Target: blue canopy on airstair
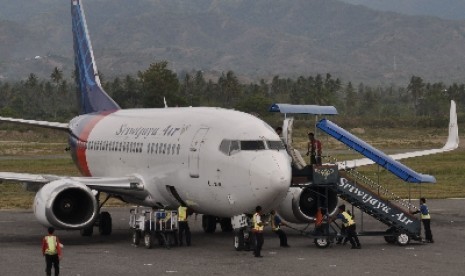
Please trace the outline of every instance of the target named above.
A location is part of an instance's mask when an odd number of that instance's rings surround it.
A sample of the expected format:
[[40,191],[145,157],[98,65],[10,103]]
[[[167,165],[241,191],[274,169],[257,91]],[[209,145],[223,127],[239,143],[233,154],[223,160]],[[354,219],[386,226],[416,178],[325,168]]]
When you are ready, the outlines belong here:
[[306,105],[297,105],[287,104],[275,103],[270,106],[269,111],[270,112],[278,112],[288,114],[303,114],[324,115],[337,115],[338,113],[335,107],[333,106]]
[[435,177],[430,175],[422,174],[416,172],[410,168],[395,160],[391,157],[379,150],[332,122],[326,119],[321,119],[316,126],[324,132],[345,144],[349,147],[365,156],[406,182],[415,183],[435,183],[436,181]]

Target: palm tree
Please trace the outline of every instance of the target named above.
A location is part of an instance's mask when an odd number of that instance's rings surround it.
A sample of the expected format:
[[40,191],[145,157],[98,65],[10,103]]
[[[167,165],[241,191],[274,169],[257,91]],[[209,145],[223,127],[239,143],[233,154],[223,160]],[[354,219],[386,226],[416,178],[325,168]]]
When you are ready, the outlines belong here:
[[53,111],[54,116],[54,120],[56,120],[58,108],[57,103],[57,99],[56,99],[59,93],[59,85],[63,78],[63,72],[56,67],[55,67],[53,71],[50,76],[50,77],[52,81],[55,85],[55,92],[53,96],[52,94],[51,100]]

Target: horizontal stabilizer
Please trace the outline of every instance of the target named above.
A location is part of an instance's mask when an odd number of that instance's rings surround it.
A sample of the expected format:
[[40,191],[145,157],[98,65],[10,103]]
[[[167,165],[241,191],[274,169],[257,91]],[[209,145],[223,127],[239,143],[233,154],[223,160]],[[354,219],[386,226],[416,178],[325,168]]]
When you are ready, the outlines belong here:
[[436,181],[434,177],[430,175],[421,174],[416,172],[410,168],[393,159],[393,158],[365,142],[327,119],[322,119],[317,123],[317,127],[326,133],[345,144],[349,147],[365,156],[386,169],[404,181],[414,183],[435,183]]

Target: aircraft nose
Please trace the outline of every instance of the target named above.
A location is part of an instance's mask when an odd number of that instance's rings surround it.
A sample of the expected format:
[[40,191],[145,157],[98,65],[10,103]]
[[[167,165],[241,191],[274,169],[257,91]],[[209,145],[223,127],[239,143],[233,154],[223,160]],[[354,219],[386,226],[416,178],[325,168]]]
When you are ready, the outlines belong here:
[[253,194],[257,201],[255,205],[260,205],[266,209],[272,208],[279,204],[287,193],[291,182],[291,170],[290,163],[285,154],[278,152],[267,154],[257,156],[252,162],[250,168],[250,182]]

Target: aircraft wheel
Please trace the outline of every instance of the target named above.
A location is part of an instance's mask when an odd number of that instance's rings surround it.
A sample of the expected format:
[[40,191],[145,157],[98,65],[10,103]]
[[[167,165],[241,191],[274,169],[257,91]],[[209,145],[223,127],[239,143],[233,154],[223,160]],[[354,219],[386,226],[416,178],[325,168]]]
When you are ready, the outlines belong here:
[[222,218],[220,221],[220,225],[223,233],[224,232],[229,232],[233,231],[232,222],[231,224],[231,219],[229,218]]
[[100,215],[99,227],[99,231],[101,235],[110,235],[112,231],[112,220],[111,216],[109,212],[101,212]]
[[319,248],[327,248],[330,244],[330,242],[328,238],[315,238],[314,241],[315,245]]
[[214,233],[216,229],[216,217],[214,216],[207,215],[203,215],[202,218],[202,227],[205,233]]
[[153,237],[151,233],[150,232],[146,232],[148,233],[145,233],[144,238],[144,244],[145,248],[149,249],[152,248],[153,244]]
[[93,226],[89,226],[91,227],[84,228],[80,230],[80,232],[81,236],[92,236],[93,232]]

